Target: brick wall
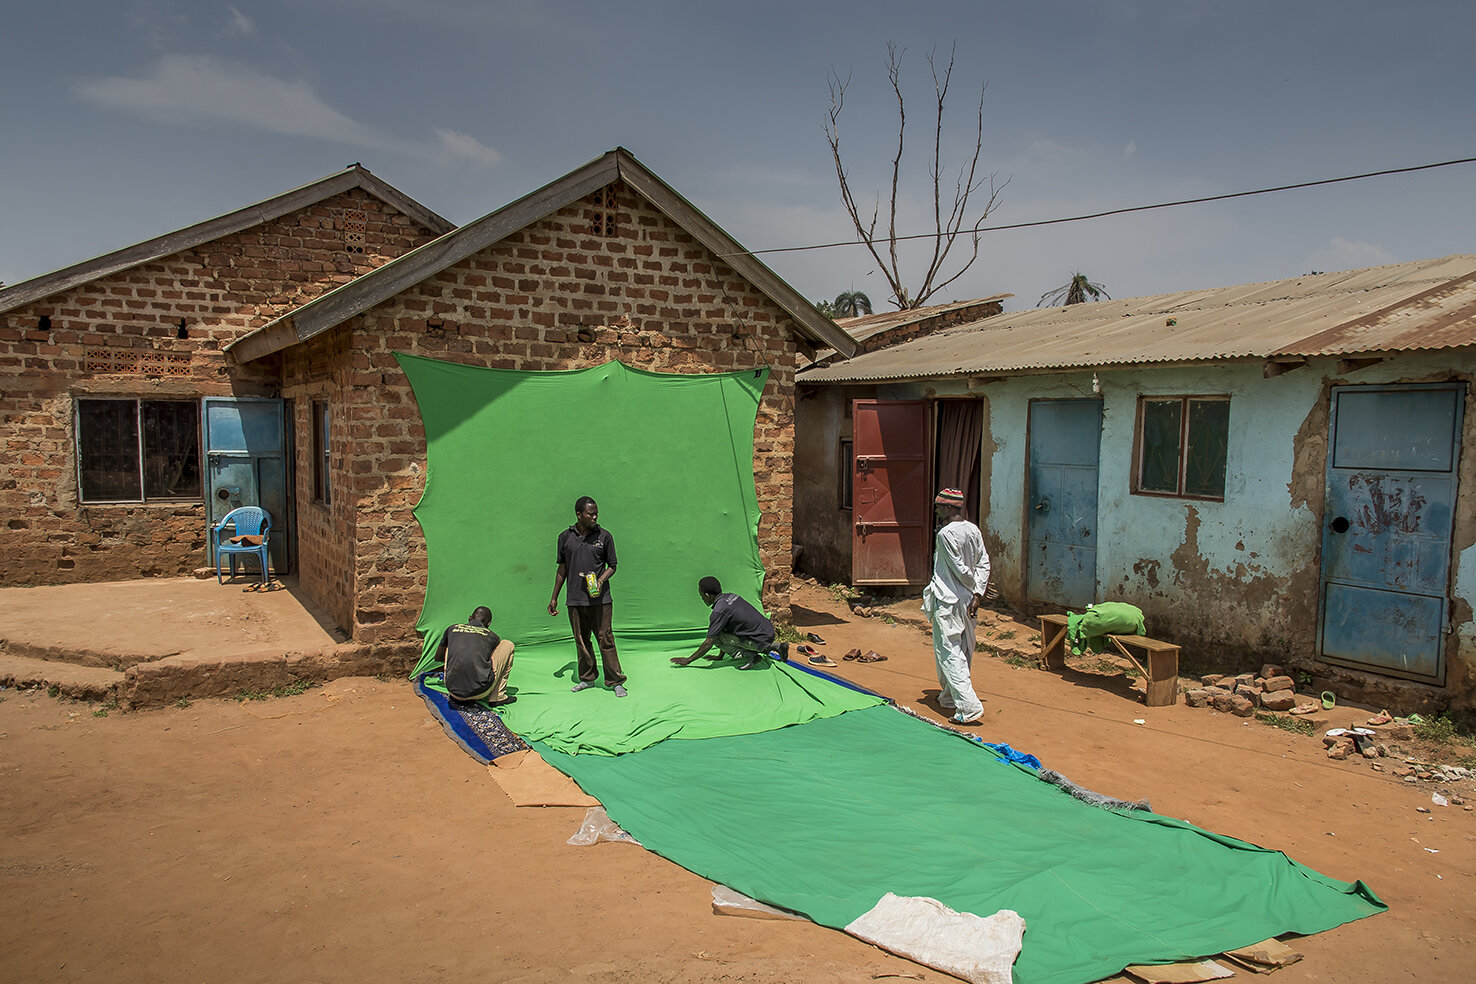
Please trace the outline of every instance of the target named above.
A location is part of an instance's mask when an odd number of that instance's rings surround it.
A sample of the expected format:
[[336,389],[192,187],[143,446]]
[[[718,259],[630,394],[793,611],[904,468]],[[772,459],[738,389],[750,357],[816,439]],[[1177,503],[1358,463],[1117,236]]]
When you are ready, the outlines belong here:
[[[271,319],[434,237],[407,217],[356,188],[266,224],[73,288],[0,315],[0,415],[4,444],[0,454],[0,585],[43,584],[182,574],[206,563],[206,513],[203,501],[83,506],[78,500],[73,422],[76,396],[163,398],[276,395],[280,384],[280,362],[270,359],[244,366],[228,364],[220,348]],[[345,210],[362,211],[367,219],[362,253],[347,251],[340,225]],[[37,328],[41,316],[50,318],[50,330]],[[181,318],[189,337],[176,338]]]
[[[348,386],[342,400],[347,417],[346,480],[358,502],[353,637],[374,645],[412,637],[426,582],[426,545],[411,512],[423,489],[426,448],[423,428],[411,389],[392,354],[398,351],[487,367],[538,370],[578,369],[616,359],[653,371],[692,373],[773,367],[759,409],[755,438],[755,478],[760,509],[759,544],[766,573],[765,606],[787,617],[790,567],[795,337],[788,315],[631,190],[618,184],[615,236],[596,236],[594,199],[569,207],[332,330],[351,338],[345,350]],[[306,357],[297,347],[286,352],[290,375],[295,361]]]
[[[341,397],[349,387],[347,349],[350,334],[334,332],[308,341],[285,362],[283,377],[283,395],[293,401],[294,465],[299,587],[324,608],[338,626],[347,630],[353,623],[354,571],[353,554],[356,522],[355,503],[343,465],[348,439],[348,414]],[[326,401],[329,411],[329,501],[325,503],[315,496],[314,403]]]
[[1002,310],[1002,301],[994,300],[928,315],[895,327],[878,332],[859,342],[858,354],[874,351],[963,324],[971,323],[999,314]]

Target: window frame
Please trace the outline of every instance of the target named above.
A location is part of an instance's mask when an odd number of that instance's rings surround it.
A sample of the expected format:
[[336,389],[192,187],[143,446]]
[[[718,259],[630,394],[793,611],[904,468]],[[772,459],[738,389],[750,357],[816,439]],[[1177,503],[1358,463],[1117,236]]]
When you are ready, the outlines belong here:
[[331,444],[331,421],[330,400],[312,400],[310,404],[311,424],[311,451],[313,463],[313,501],[325,506],[332,505],[332,496],[330,460]]
[[[203,441],[202,402],[197,398],[153,398],[131,395],[108,395],[89,393],[73,396],[73,433],[72,437],[78,505],[93,506],[116,504],[138,504],[196,502],[204,502],[206,485],[203,463]],[[88,498],[84,479],[84,454],[83,411],[85,403],[131,403],[133,407],[136,475],[138,496]],[[148,491],[148,431],[145,425],[145,405],[166,403],[190,406],[193,410],[195,467],[200,487],[198,491],[181,495],[150,495]]]
[[853,479],[854,441],[853,437],[840,437],[838,441],[838,473],[837,496],[838,510],[847,511],[853,510]]
[[[1151,497],[1213,502],[1225,502],[1225,486],[1228,482],[1228,449],[1229,441],[1228,406],[1231,401],[1231,394],[1168,394],[1138,397],[1134,427],[1134,440],[1130,490],[1131,494]],[[1226,448],[1221,490],[1218,496],[1187,492],[1186,485],[1189,456],[1189,431],[1191,419],[1191,405],[1196,402],[1214,402],[1227,404]],[[1170,491],[1142,488],[1145,447],[1144,434],[1145,412],[1147,403],[1164,403],[1178,400],[1181,408],[1176,491]]]

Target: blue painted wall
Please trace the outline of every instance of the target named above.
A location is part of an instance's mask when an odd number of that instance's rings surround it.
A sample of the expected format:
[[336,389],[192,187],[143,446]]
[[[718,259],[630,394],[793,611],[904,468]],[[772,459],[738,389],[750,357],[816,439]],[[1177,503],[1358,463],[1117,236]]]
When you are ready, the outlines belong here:
[[[1103,409],[1098,528],[1098,598],[1131,602],[1144,609],[1151,634],[1261,654],[1269,659],[1310,660],[1315,652],[1322,509],[1326,476],[1327,407],[1329,386],[1442,381],[1470,368],[1449,354],[1412,353],[1339,377],[1335,359],[1322,359],[1266,380],[1261,361],[1203,366],[1103,370],[1095,373]],[[974,384],[954,380],[886,387],[883,398],[972,395],[987,399],[984,525],[999,588],[1017,608],[1029,603],[1021,550],[1025,540],[1027,411],[1030,399],[1093,397],[1093,372],[1017,376]],[[1133,438],[1139,396],[1229,395],[1231,404],[1225,502],[1211,502],[1132,494]],[[1446,692],[1467,703],[1476,686],[1470,654],[1475,652],[1476,542],[1476,412],[1467,411],[1455,534],[1456,561],[1452,592],[1456,641],[1448,648]]]

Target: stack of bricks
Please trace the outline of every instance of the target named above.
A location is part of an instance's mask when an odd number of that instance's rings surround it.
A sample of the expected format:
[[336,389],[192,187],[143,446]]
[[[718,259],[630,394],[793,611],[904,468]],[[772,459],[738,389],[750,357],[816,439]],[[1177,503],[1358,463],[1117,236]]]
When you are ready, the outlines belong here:
[[[351,335],[343,354],[343,452],[333,479],[356,499],[357,527],[340,531],[355,538],[353,638],[372,645],[410,639],[423,598],[427,567],[425,542],[411,512],[425,485],[425,435],[411,389],[393,354],[403,352],[470,365],[523,370],[570,370],[617,360],[652,372],[705,373],[767,367],[771,372],[760,403],[755,434],[754,474],[761,515],[758,537],[766,576],[764,604],[773,613],[787,614],[791,540],[794,329],[786,313],[668,218],[623,185],[616,185],[535,223],[331,330]],[[287,396],[308,393],[308,374],[300,365],[317,350],[301,345],[286,351]],[[615,222],[606,220],[613,201]]]
[[[0,548],[0,585],[64,583],[186,573],[205,564],[207,516],[203,499],[82,505],[79,496],[73,421],[77,397],[199,400],[202,396],[276,396],[281,382],[275,359],[239,367],[220,352],[227,344],[276,317],[435,237],[432,233],[358,188],[275,220],[51,295],[0,315],[0,417],[8,425],[0,501],[5,520]],[[347,249],[340,219],[344,212],[363,213],[362,253]],[[181,320],[187,337],[178,338]]]
[[1244,717],[1250,717],[1258,710],[1282,712],[1296,708],[1298,703],[1294,679],[1280,666],[1268,664],[1262,666],[1260,675],[1248,673],[1238,675],[1210,674],[1201,678],[1203,686],[1185,691],[1185,703],[1190,706],[1203,706]]

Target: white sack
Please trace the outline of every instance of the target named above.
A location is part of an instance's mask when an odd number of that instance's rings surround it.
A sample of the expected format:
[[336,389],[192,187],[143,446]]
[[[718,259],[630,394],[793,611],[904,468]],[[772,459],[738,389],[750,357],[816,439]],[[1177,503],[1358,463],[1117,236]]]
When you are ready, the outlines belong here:
[[848,933],[905,958],[976,984],[1012,984],[1012,966],[1021,949],[1025,922],[1016,912],[1004,909],[988,917],[955,911],[935,899],[924,897],[901,897],[889,892],[870,910],[845,927]]

